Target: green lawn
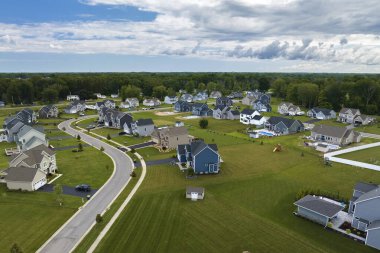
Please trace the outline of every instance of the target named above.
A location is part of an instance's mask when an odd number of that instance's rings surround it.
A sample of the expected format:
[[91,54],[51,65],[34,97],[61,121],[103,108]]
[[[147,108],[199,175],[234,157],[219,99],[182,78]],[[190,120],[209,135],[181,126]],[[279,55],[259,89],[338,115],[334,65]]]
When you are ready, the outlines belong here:
[[368,149],[362,150],[361,150],[344,154],[343,154],[338,157],[343,158],[358,161],[373,164],[380,165],[380,147],[376,147]]
[[145,161],[159,160],[161,159],[172,158],[174,154],[175,156],[177,151],[173,150],[169,152],[159,152],[158,149],[157,149],[153,147],[148,147],[144,148],[136,150],[139,154],[143,156]]

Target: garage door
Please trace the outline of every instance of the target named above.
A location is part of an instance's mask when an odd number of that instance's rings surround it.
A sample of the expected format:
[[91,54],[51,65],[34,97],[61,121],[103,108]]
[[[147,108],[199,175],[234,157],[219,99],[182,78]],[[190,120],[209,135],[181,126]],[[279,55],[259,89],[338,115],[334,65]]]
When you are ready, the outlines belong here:
[[34,188],[33,186],[34,190],[37,190],[41,187],[46,184],[46,179],[45,178],[38,181],[39,182],[34,183]]

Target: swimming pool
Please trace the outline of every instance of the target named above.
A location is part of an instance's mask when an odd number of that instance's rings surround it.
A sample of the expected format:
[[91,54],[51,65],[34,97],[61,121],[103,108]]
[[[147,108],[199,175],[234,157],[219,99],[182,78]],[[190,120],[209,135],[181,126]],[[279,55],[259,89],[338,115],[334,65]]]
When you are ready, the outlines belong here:
[[258,131],[259,135],[272,136],[276,136],[274,134],[269,132],[263,131],[259,131],[259,133]]

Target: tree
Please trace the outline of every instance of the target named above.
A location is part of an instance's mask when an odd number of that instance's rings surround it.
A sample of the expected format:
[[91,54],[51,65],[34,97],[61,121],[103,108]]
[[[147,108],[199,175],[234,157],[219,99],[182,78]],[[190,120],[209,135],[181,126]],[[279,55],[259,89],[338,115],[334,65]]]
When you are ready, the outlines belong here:
[[19,247],[17,243],[14,243],[11,248],[10,251],[12,253],[21,253],[23,252],[21,248]]
[[46,87],[42,92],[42,99],[44,102],[53,103],[57,101],[58,101],[58,94],[59,96],[58,90],[51,87]]
[[81,136],[79,135],[77,135],[77,140],[80,141],[81,140]]
[[120,94],[123,101],[127,98],[135,97],[140,99],[141,89],[133,85],[130,85],[126,86],[126,85],[121,87]]
[[82,152],[83,151],[83,147],[82,143],[79,143],[78,146],[78,152]]
[[266,91],[270,88],[270,84],[269,80],[265,77],[261,77],[261,79],[260,77],[258,81],[259,83],[259,89],[262,91]]
[[101,214],[97,214],[96,217],[96,223],[100,223],[103,222],[103,218]]
[[322,108],[332,109],[332,105],[327,101],[326,91],[323,89],[321,89],[319,93],[318,100],[318,106]]
[[155,86],[153,89],[153,91],[152,96],[162,100],[167,94],[168,92],[167,93],[167,88],[165,86],[161,85],[159,86]]
[[199,126],[203,129],[207,128],[208,124],[208,120],[206,119],[201,119],[199,122]]
[[280,78],[277,78],[272,84],[272,88],[274,92],[275,96],[282,98],[285,98],[287,93],[287,84],[284,79]]

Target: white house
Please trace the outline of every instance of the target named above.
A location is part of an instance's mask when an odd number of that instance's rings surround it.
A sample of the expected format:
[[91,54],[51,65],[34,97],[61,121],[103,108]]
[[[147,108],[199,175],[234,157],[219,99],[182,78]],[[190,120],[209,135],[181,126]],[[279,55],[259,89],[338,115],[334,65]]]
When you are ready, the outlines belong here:
[[256,116],[261,116],[261,115],[258,111],[250,109],[244,109],[240,114],[240,122],[247,125],[253,124],[257,122],[257,117],[256,119],[252,119]]
[[77,95],[68,95],[67,98],[68,101],[80,100],[79,96]]
[[175,104],[178,100],[179,99],[175,96],[166,96],[164,99],[164,103],[167,104]]
[[161,105],[161,103],[159,99],[155,98],[152,98],[148,99],[144,99],[143,104],[144,106],[148,106],[153,107]]

